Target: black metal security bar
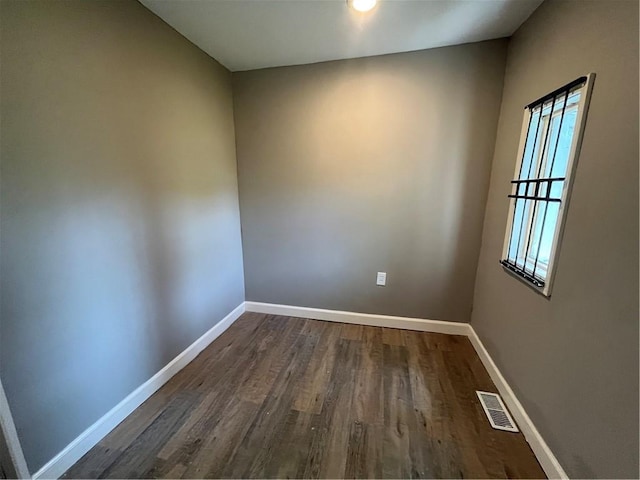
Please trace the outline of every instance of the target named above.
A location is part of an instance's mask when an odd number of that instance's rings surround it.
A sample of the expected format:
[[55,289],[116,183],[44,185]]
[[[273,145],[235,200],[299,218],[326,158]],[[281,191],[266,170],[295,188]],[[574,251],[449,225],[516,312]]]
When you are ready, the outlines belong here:
[[[523,184],[526,185],[525,192],[528,192],[529,188],[529,184],[535,184],[534,195],[530,196],[525,193],[524,195],[517,194],[512,194],[508,195],[509,198],[529,200],[535,200],[553,202],[560,202],[562,198],[551,197],[551,188],[553,182],[563,182],[566,177],[558,177],[554,178],[541,178],[517,180],[512,180],[511,183],[518,185],[516,188],[516,192],[519,190],[519,185]],[[547,184],[545,196],[539,196],[540,186],[543,183]]]
[[[570,92],[573,87],[585,82],[586,82],[586,77],[581,77],[578,84],[570,86],[565,86],[565,96],[558,129],[558,132],[549,170],[550,176],[553,172],[553,169],[555,162],[562,127]],[[542,240],[544,233],[548,209],[548,203],[544,205],[544,213],[541,227],[540,238],[538,242],[538,246],[535,259],[532,275],[535,278]],[[549,192],[551,188],[551,184],[549,184]]]
[[[544,279],[536,274],[549,204],[562,202],[562,197],[552,196],[552,188],[558,181],[562,186],[567,177],[540,178],[549,163],[548,174],[552,174],[566,110],[571,92],[585,83],[587,77],[582,77],[527,105],[531,112],[526,132],[525,142],[519,170],[518,178],[511,181],[513,188],[513,193],[507,196],[513,200],[513,215],[505,259],[500,262],[504,267],[527,280],[538,287],[545,287]],[[562,105],[556,137],[552,153],[547,151],[552,144],[550,140],[555,114],[556,104]],[[535,233],[537,218],[536,214],[539,206],[543,208],[542,219],[537,237],[537,249],[532,241]],[[514,228],[519,227],[515,252],[512,256],[512,247],[515,240]],[[530,149],[528,171],[524,172],[525,157]],[[519,223],[517,226],[518,203],[523,201]],[[532,145],[528,136],[535,127],[535,134]],[[532,124],[537,113],[537,126]],[[536,250],[534,258],[531,251],[532,248]],[[528,263],[533,268],[527,269]]]
[[558,96],[566,92],[568,93],[576,87],[583,85],[587,82],[587,76],[582,76],[575,80],[542,97],[531,103],[525,107],[533,110],[535,107],[545,103],[549,100]]
[[527,272],[516,266],[507,260],[502,260],[500,263],[509,270],[518,275],[524,278],[538,287],[544,287],[545,283],[544,282],[529,274]]

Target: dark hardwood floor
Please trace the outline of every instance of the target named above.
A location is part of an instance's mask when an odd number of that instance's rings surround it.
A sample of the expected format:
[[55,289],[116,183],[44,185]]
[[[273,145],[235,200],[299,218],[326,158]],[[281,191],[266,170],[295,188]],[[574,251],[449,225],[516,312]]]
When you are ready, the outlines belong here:
[[476,397],[475,390],[497,391],[467,338],[463,337],[247,313],[65,473],[65,478],[199,478],[203,477],[252,478],[543,478],[544,474],[522,434],[492,430]]

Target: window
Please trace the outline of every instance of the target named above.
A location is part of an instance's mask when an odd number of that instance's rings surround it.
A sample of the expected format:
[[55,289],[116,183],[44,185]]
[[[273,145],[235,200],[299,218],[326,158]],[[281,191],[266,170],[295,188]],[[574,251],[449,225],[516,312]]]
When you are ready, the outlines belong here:
[[525,109],[519,152],[510,198],[510,208],[501,263],[506,270],[521,279],[546,296],[550,296],[555,264],[560,245],[577,158],[581,142],[592,87],[595,74],[589,74],[570,83],[528,105]]

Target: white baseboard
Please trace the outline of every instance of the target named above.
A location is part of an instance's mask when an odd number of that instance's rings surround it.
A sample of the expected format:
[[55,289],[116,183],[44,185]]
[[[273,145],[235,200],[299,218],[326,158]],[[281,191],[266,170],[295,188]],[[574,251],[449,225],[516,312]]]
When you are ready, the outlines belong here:
[[33,479],[57,479],[131,413],[170,379],[188,364],[205,348],[210,344],[237,320],[246,309],[243,302],[213,327],[204,334],[146,382],[129,395],[81,434],[58,454],[33,475]]
[[569,478],[564,470],[538,431],[522,405],[491,357],[473,328],[471,326],[470,331],[469,338],[483,364],[497,388],[500,394],[521,430],[544,471],[549,479],[567,479]]
[[479,357],[517,423],[544,471],[550,479],[568,479],[567,475],[554,455],[536,428],[519,401],[492,359],[471,325],[467,323],[461,323],[371,314],[367,314],[302,307],[254,302],[246,301],[245,305],[246,311],[346,323],[393,328],[459,335],[464,335],[469,338]]
[[466,323],[403,317],[360,313],[283,305],[246,301],[245,306],[246,311],[295,317],[336,322],[421,331],[447,334],[468,336],[470,326]]
[[142,385],[86,430],[57,455],[33,475],[34,479],[55,479],[60,476],[141,404],[184,367],[231,325],[244,311],[314,319],[337,322],[468,336],[482,362],[549,479],[550,478],[568,479],[567,475],[534,425],[470,324],[444,321],[339,311],[253,302],[244,302],[213,327],[150,379]]

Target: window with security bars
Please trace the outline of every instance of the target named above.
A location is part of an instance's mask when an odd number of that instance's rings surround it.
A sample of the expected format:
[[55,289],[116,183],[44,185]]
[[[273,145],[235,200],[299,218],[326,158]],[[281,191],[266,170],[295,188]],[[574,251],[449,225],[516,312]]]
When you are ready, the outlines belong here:
[[546,296],[550,296],[554,270],[562,235],[570,193],[592,88],[595,75],[590,73],[548,94],[526,106],[517,164],[512,185],[509,214],[501,263],[505,268]]

